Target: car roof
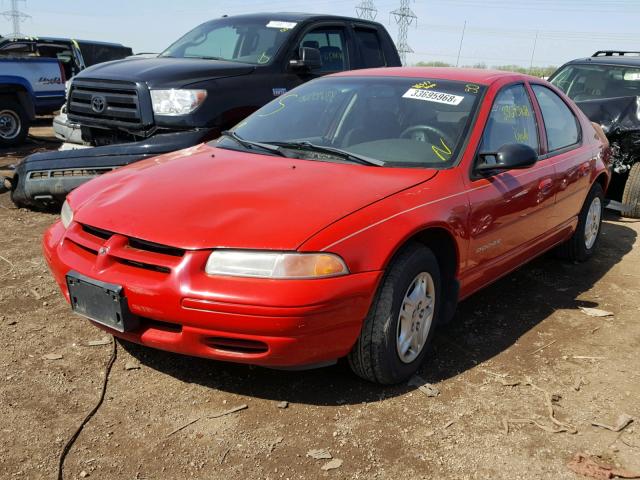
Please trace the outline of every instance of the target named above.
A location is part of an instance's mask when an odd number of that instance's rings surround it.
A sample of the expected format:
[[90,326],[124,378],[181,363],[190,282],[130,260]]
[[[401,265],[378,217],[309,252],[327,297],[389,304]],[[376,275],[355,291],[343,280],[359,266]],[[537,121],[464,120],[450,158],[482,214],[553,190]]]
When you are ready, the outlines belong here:
[[448,67],[391,67],[389,68],[377,68],[348,71],[335,74],[330,76],[368,76],[401,77],[438,79],[460,81],[485,85],[489,85],[500,79],[506,79],[515,81],[520,80],[540,80],[539,78],[519,73],[497,70]]
[[[256,13],[236,15],[229,15],[228,18],[243,18],[264,19],[285,21],[294,22],[303,22],[311,20],[330,21],[345,21],[362,23],[366,23],[378,26],[381,25],[377,22],[351,17],[326,14],[300,13],[298,12],[265,12],[261,13]],[[217,20],[214,18],[210,20]]]
[[640,67],[640,56],[610,55],[604,55],[602,56],[581,58],[572,60],[566,63],[566,65],[573,64],[589,64],[604,65],[627,66]]
[[[22,36],[20,37],[14,37],[10,38],[0,37],[0,43],[6,43],[14,41],[25,42],[25,41],[42,42],[70,42],[74,39],[69,38],[57,37],[33,36]],[[124,47],[124,45],[118,43],[99,41],[89,40],[75,39],[79,43],[84,43],[107,46],[116,47]]]

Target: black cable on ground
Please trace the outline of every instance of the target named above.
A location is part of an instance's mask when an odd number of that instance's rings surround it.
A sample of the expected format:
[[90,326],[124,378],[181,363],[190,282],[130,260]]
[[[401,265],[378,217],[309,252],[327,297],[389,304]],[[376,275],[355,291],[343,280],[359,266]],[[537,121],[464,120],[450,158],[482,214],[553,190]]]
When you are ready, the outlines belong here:
[[68,440],[63,449],[59,458],[58,467],[58,480],[63,480],[63,468],[65,459],[71,448],[84,427],[97,411],[102,404],[105,396],[109,375],[117,355],[117,344],[114,336],[112,338],[112,350],[111,355],[107,363],[102,386],[102,390],[98,402],[82,421],[72,436]]

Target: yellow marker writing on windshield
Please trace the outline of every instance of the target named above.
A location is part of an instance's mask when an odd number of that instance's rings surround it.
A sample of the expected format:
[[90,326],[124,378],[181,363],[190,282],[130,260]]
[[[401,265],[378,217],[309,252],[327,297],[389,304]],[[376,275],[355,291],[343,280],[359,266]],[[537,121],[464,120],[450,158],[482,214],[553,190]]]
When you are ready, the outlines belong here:
[[269,116],[275,114],[281,111],[286,107],[285,103],[284,103],[286,99],[293,97],[297,97],[299,95],[295,94],[291,94],[279,98],[278,101],[279,106],[273,111],[268,113],[262,114],[256,116],[263,117]]
[[440,142],[443,148],[440,148],[440,147],[436,145],[432,145],[432,149],[435,154],[443,161],[448,161],[450,156],[452,155],[452,152],[449,146],[445,143],[444,139],[440,138]]

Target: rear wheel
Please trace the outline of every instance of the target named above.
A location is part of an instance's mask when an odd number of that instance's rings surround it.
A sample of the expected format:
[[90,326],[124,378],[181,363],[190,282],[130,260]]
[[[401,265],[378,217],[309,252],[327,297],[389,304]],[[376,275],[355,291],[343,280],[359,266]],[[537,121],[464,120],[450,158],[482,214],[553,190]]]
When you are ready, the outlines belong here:
[[431,250],[419,244],[409,244],[390,265],[374,300],[357,341],[349,355],[349,362],[352,369],[359,376],[370,381],[383,384],[394,384],[408,379],[420,366],[425,356],[439,314],[441,294],[441,276],[438,263]]
[[0,147],[4,147],[17,145],[23,142],[28,134],[29,126],[29,120],[25,111],[20,103],[13,99],[0,99]]
[[624,189],[622,199],[622,210],[621,212],[623,216],[633,218],[640,218],[640,163],[635,163],[631,168]]
[[596,250],[599,242],[601,229],[604,201],[604,193],[600,183],[595,183],[592,187],[584,203],[578,218],[578,224],[576,229],[571,238],[559,247],[560,256],[572,261],[583,262],[590,258]]

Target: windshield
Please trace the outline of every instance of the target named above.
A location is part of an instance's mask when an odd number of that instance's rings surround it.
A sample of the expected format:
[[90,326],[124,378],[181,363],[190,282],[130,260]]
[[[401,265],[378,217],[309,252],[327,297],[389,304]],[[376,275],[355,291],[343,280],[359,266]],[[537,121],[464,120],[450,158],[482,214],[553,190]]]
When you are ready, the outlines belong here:
[[564,91],[572,100],[577,101],[640,95],[640,68],[636,68],[624,66],[604,65],[585,65],[575,64],[566,66],[550,79],[551,83]]
[[265,64],[270,63],[285,40],[297,23],[260,19],[224,18],[200,25],[185,35],[160,54],[161,57],[219,59],[254,64]]
[[[304,144],[338,149],[349,154],[376,160],[387,166],[414,166],[447,167],[453,164],[466,135],[484,87],[478,85],[452,81],[394,77],[336,77],[319,79],[305,84],[271,102],[240,123],[234,130],[236,135],[245,140],[288,148],[286,144],[297,145],[288,155],[306,158]],[[226,148],[238,148],[238,143],[227,137],[222,137],[216,145]]]

